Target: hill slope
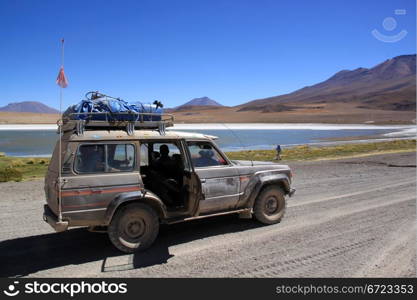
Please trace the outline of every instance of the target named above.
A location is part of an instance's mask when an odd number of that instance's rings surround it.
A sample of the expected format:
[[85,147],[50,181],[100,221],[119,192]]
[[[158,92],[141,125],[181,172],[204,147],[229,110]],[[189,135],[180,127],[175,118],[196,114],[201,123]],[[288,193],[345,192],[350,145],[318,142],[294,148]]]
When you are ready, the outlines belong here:
[[25,102],[20,102],[10,103],[4,107],[0,107],[0,111],[3,112],[25,112],[38,113],[55,114],[59,113],[59,111],[44,104],[39,102],[33,101],[23,101]]
[[[318,104],[323,103],[353,103],[355,107],[369,109],[395,110],[404,111],[415,111],[416,107],[416,55],[402,55],[388,60],[370,69],[364,68],[358,68],[354,70],[343,70],[337,73],[325,81],[312,86],[305,87],[289,94],[251,101],[242,105],[238,105],[239,111],[261,111],[265,112],[276,111],[282,111],[286,106],[314,103]],[[290,106],[287,110],[291,110]]]
[[186,108],[197,107],[222,107],[223,105],[214,100],[207,97],[202,97],[200,98],[195,98],[187,102],[182,105],[175,107],[176,110],[182,110]]

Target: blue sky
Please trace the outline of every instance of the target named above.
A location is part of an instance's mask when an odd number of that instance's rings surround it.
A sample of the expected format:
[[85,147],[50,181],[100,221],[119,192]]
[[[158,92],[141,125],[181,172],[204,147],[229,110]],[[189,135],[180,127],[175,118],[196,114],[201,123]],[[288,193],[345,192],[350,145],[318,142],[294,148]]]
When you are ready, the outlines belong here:
[[[236,1],[195,1],[168,0],[104,1],[0,0],[0,106],[17,101],[41,101],[53,107],[58,107],[59,88],[55,83],[60,64],[60,38],[65,37],[65,70],[70,83],[64,92],[64,106],[79,101],[87,91],[97,90],[132,101],[150,102],[158,98],[168,107],[176,106],[196,97],[207,96],[226,105],[235,105],[255,99],[287,93],[307,85],[311,85],[326,79],[342,69],[353,69],[359,67],[371,67],[393,56],[416,53],[416,9],[414,0],[288,1],[268,0]],[[383,43],[370,34],[374,28],[387,35],[394,35],[404,29],[408,31],[407,37],[395,43]],[[384,28],[382,22],[386,17],[394,17],[397,27],[389,31]],[[394,15],[394,9],[406,9],[406,15]]]

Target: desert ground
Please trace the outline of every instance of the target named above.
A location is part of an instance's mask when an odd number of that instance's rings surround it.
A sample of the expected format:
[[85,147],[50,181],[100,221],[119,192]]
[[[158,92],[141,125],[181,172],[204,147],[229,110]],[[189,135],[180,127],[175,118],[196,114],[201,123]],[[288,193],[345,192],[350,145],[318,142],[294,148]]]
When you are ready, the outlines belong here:
[[208,108],[197,110],[193,109],[186,111],[174,112],[176,122],[181,123],[253,123],[321,123],[348,124],[372,123],[379,124],[410,124],[415,123],[416,113],[412,111],[373,110],[355,107],[353,103],[324,103],[322,104],[303,104],[292,110],[287,111],[273,112],[245,111],[238,111],[239,107]]
[[288,200],[286,215],[280,224],[263,226],[252,220],[241,219],[233,215],[202,220],[162,227],[156,243],[147,251],[131,255],[122,254],[112,246],[106,234],[88,232],[85,228],[72,229],[63,233],[55,233],[42,219],[44,196],[42,180],[0,184],[0,276],[61,277],[290,277],[416,277],[416,156],[414,152],[332,160],[289,163],[295,174],[293,186],[297,189],[296,195]]
[[56,124],[58,119],[59,119],[59,115],[53,114],[36,113],[18,112],[0,112],[0,124]]
[[[357,108],[355,103],[323,103],[321,104],[305,104],[299,105],[292,110],[282,111],[263,112],[255,111],[238,111],[240,107],[196,107],[178,111],[168,112],[174,114],[176,123],[322,123],[345,124],[359,124],[363,123],[386,124],[415,124],[416,112],[412,111],[398,111]],[[48,124],[55,123],[59,115],[51,114],[21,113],[4,112],[0,112],[0,124]]]

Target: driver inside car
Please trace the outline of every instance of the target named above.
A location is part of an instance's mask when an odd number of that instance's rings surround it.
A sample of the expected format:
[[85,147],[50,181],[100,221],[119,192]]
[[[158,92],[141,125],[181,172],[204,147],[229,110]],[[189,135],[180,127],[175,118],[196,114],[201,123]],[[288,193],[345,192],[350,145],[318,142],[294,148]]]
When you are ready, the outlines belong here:
[[169,155],[169,147],[165,144],[164,144],[160,146],[159,151],[160,157],[156,159],[155,165],[156,169],[160,172],[166,177],[170,177],[169,176],[174,166],[174,162],[172,158]]
[[200,167],[213,166],[220,165],[219,161],[213,158],[214,154],[214,152],[210,149],[200,150],[199,153],[200,157],[196,158],[194,162],[195,167]]

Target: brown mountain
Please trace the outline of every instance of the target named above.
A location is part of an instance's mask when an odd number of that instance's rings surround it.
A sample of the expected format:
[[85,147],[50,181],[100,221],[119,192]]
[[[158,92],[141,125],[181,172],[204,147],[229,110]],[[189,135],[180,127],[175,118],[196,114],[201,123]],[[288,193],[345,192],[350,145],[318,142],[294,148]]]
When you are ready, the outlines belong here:
[[10,103],[4,107],[0,107],[0,112],[25,112],[38,113],[55,114],[59,113],[59,111],[44,104],[39,102],[33,101],[23,101],[25,102],[20,102]]
[[298,105],[332,103],[349,103],[358,108],[367,109],[389,110],[402,111],[416,111],[416,54],[398,56],[387,60],[370,69],[364,68],[360,68],[353,70],[342,70],[323,82],[303,88],[289,94],[251,101],[242,105],[238,106],[238,111],[256,111],[267,112],[290,111],[296,109]]
[[174,110],[186,110],[195,108],[196,109],[202,109],[209,108],[222,107],[223,105],[214,100],[209,98],[210,97],[201,97],[199,98],[195,98],[181,105],[174,108]]

